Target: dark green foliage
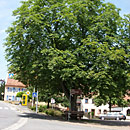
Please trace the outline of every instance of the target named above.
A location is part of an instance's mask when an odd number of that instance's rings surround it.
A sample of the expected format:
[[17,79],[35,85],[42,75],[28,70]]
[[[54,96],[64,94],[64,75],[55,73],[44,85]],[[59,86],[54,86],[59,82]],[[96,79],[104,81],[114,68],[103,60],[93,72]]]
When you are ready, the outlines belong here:
[[22,95],[26,93],[24,92],[18,92],[16,96],[17,97],[21,97],[22,99]]
[[30,109],[34,111],[36,111],[36,106],[32,106],[34,107],[30,106]]
[[38,108],[39,112],[45,112],[47,108],[46,104],[45,106],[40,105]]
[[[7,31],[8,35],[6,39],[6,57],[9,64],[9,71],[15,73],[17,77],[16,78],[24,83],[24,84],[33,86],[40,91],[47,91],[45,101],[48,98],[54,94],[64,93],[69,100],[70,89],[81,89],[84,95],[91,93],[100,95],[97,97],[104,99],[104,103],[110,102],[109,98],[114,98],[115,100],[119,97],[123,98],[129,89],[130,87],[130,48],[129,15],[123,18],[119,15],[119,9],[110,3],[105,3],[101,0],[48,0],[29,0],[23,2],[22,6],[13,12],[13,14],[16,18],[11,27]],[[77,94],[71,98],[72,110],[76,110],[76,104]]]

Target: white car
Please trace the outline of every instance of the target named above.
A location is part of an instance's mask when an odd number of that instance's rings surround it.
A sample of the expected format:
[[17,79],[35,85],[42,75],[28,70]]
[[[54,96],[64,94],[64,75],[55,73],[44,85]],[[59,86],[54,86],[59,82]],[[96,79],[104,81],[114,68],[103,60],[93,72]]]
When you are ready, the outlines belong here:
[[108,113],[106,114],[101,114],[99,117],[99,119],[103,120],[108,119],[121,120],[121,119],[125,120],[126,118],[126,116],[124,114],[120,113]]

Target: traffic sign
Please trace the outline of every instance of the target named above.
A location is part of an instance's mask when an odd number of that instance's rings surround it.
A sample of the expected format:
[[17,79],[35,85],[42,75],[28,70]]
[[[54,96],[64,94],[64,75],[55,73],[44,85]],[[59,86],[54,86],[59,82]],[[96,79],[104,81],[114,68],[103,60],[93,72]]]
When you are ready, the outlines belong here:
[[2,95],[4,95],[3,91],[1,94]]
[[25,93],[28,95],[31,93],[28,91]]
[[32,95],[33,97],[37,97],[37,93],[35,92],[33,92]]
[[74,94],[78,95],[82,94],[82,91],[79,89],[71,89],[71,94],[73,95]]
[[55,99],[51,98],[51,104],[55,104]]

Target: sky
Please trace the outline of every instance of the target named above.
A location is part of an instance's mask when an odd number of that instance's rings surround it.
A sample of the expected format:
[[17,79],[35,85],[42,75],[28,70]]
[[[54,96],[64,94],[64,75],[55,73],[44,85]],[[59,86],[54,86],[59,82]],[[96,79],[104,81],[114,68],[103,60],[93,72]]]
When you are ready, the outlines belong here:
[[[5,42],[5,38],[7,37],[7,33],[6,35],[5,31],[10,25],[11,27],[11,23],[15,20],[15,17],[12,16],[12,11],[16,9],[21,5],[20,2],[22,0],[0,0],[0,79],[6,79],[6,78],[8,71],[7,67],[7,63],[5,59],[5,47],[3,47],[3,43]],[[120,13],[122,17],[124,14],[129,14],[130,12],[130,0],[106,0],[104,1],[109,2],[115,4],[116,6],[117,7],[121,9],[121,12]]]

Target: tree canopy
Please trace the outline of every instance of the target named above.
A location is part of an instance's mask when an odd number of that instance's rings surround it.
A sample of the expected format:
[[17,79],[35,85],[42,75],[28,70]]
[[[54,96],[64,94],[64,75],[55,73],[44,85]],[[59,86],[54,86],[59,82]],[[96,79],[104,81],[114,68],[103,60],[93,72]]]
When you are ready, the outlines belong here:
[[[98,94],[99,98],[106,96],[115,98],[119,96],[123,98],[130,86],[129,82],[130,80],[130,34],[129,30],[130,25],[129,16],[122,18],[119,14],[120,9],[116,8],[116,6],[110,3],[106,3],[102,0],[30,0],[26,1],[23,1],[21,6],[12,13],[17,18],[7,30],[8,36],[5,43],[6,49],[6,57],[9,64],[9,70],[17,75],[17,79],[23,82],[24,84],[46,89],[48,86],[59,92],[64,92],[68,99],[70,95],[70,89],[78,89],[80,88],[85,95],[89,93]],[[72,110],[75,110],[76,106],[76,100],[77,94],[72,97]]]

